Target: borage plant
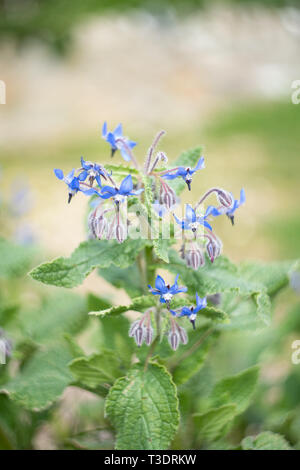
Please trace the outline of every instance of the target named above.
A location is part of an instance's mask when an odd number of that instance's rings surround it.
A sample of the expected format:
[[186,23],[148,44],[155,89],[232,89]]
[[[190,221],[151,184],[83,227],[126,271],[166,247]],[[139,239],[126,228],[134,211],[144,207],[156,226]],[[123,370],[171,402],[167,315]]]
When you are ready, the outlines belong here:
[[[36,267],[30,274],[33,278],[46,284],[69,288],[77,286],[97,267],[99,275],[118,289],[125,289],[131,300],[125,305],[113,305],[106,299],[89,296],[90,315],[96,316],[100,322],[101,336],[96,353],[88,356],[72,342],[72,361],[68,364],[71,375],[70,383],[93,392],[105,398],[105,412],[116,433],[116,449],[166,449],[174,440],[175,436],[194,435],[192,446],[208,447],[228,433],[234,419],[248,407],[258,379],[258,368],[254,367],[218,383],[203,401],[200,396],[190,397],[187,414],[189,419],[183,419],[179,428],[179,401],[182,408],[187,407],[185,398],[189,391],[183,385],[199,373],[209,349],[216,343],[222,330],[240,328],[257,328],[269,323],[271,316],[271,298],[288,283],[288,274],[294,263],[276,263],[269,265],[246,263],[236,266],[222,255],[222,242],[213,229],[214,219],[225,214],[233,225],[237,209],[245,203],[245,191],[241,189],[238,200],[226,189],[215,187],[207,190],[194,204],[190,203],[181,209],[178,198],[184,189],[191,190],[197,178],[197,187],[205,185],[203,178],[204,161],[200,147],[183,153],[170,167],[166,153],[156,150],[164,131],[159,132],[149,149],[142,168],[132,153],[136,143],[123,136],[121,124],[111,133],[104,123],[102,137],[110,145],[111,157],[117,158],[118,151],[129,165],[100,164],[81,159],[81,166],[66,175],[59,169],[54,170],[56,177],[67,184],[67,199],[69,203],[82,194],[88,196],[89,212],[87,220],[88,240],[81,243],[69,258],[59,258]],[[99,280],[99,290],[104,291]]]

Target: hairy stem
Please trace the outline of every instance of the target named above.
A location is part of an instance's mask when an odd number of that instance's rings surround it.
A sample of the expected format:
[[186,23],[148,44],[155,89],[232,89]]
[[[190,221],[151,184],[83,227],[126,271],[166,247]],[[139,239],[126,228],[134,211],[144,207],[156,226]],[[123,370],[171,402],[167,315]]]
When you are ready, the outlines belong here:
[[219,189],[217,188],[212,188],[206,192],[198,202],[195,206],[194,209],[195,210],[199,207],[210,194],[214,192],[219,192]]

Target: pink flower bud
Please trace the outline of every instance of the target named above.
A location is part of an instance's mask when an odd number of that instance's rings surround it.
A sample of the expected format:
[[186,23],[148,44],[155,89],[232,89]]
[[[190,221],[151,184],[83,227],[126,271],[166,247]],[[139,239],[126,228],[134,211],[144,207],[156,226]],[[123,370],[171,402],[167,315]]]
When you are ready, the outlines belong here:
[[188,336],[186,330],[182,327],[178,325],[178,332],[180,340],[182,344],[187,344],[188,342]]
[[148,346],[152,343],[153,337],[153,329],[150,324],[149,326],[145,327],[145,332],[144,334],[146,346],[147,344]]
[[221,254],[221,250],[222,246],[221,241],[216,237],[214,238],[210,238],[206,246],[207,253],[212,263],[213,263],[216,258]]
[[217,196],[218,200],[221,206],[227,209],[231,208],[232,207],[234,203],[234,199],[232,195],[232,194],[225,190],[220,189],[219,191],[218,189]]
[[169,343],[171,347],[174,351],[178,348],[179,342],[179,333],[177,331],[175,332],[171,330],[168,337]]
[[136,344],[140,347],[142,344],[144,337],[144,328],[142,326],[138,326],[135,331],[134,334],[134,338],[136,342]]
[[119,222],[116,226],[116,238],[118,242],[119,243],[123,243],[126,237],[125,231],[123,225],[122,226]]
[[96,214],[94,209],[89,215],[88,220],[88,226],[90,238],[97,238],[96,229]]
[[167,183],[163,182],[161,185],[160,190],[160,204],[164,205],[165,206],[169,209],[171,209],[176,203],[176,195],[174,191]]
[[95,223],[95,230],[97,238],[101,239],[105,232],[106,232],[108,224],[107,225],[107,220],[105,219],[103,215],[102,215],[98,217],[97,216]]
[[190,267],[197,271],[200,266],[204,266],[205,262],[205,258],[204,257],[203,252],[199,247],[195,246],[193,247],[186,252],[186,256],[185,257],[187,266]]

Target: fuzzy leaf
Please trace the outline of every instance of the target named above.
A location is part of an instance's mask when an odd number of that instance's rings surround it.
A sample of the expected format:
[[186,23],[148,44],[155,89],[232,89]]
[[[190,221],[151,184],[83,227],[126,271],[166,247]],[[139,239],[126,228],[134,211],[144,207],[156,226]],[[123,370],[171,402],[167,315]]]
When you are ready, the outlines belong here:
[[144,175],[142,175],[142,179],[144,186],[145,191],[144,192],[145,205],[147,209],[149,217],[151,215],[153,200],[152,180],[151,177]]
[[[90,315],[94,315],[102,317],[112,316],[119,315],[126,312],[131,310],[139,312],[143,311],[148,308],[155,306],[158,302],[157,296],[151,295],[145,295],[132,299],[132,302],[128,305],[124,305],[114,306],[110,308],[98,311],[93,311],[88,314]],[[177,308],[186,305],[187,301],[184,297],[180,298],[179,297],[172,299],[172,308]]]
[[112,385],[115,380],[122,375],[120,367],[120,361],[115,352],[106,350],[98,354],[94,354],[88,357],[79,357],[73,360],[69,365],[70,370],[72,374],[78,382],[79,385],[85,387],[85,385],[89,389],[97,389],[101,387],[105,390],[108,384]]
[[105,164],[105,169],[109,171],[112,171],[113,175],[116,176],[114,175],[125,177],[129,174],[130,174],[133,176],[137,176],[138,174],[138,170],[132,167],[121,164],[117,165],[111,164]]
[[18,375],[0,389],[0,393],[6,393],[10,399],[27,409],[35,411],[39,411],[48,407],[60,397],[66,387],[70,384],[72,377],[67,365],[72,358],[66,347],[59,343],[46,350],[44,350],[37,353],[28,361]]
[[154,251],[158,258],[167,263],[169,263],[168,249],[169,249],[170,244],[170,240],[159,238],[153,240],[153,247]]
[[32,264],[32,260],[35,253],[35,249],[30,246],[20,245],[15,244],[10,241],[0,237],[0,257],[1,261],[0,266],[0,278],[9,279],[16,277],[23,276],[27,272],[29,268]]
[[236,406],[232,404],[228,404],[217,408],[213,408],[203,413],[194,415],[194,419],[197,430],[198,438],[202,441],[209,442],[216,441],[226,434],[228,430],[228,426],[234,418],[236,413]]
[[54,340],[56,341],[66,333],[75,334],[81,330],[86,324],[88,319],[86,302],[79,296],[68,292],[64,292],[48,297],[38,308],[25,311],[20,315],[21,321],[21,327],[24,335],[33,341],[39,343],[47,343]]
[[123,288],[127,292],[130,297],[136,297],[142,294],[143,291],[143,287],[141,283],[141,279],[138,268],[136,262],[130,266],[126,268],[120,268],[116,266],[112,265],[108,268],[99,269],[98,271],[99,275],[116,287],[119,288]]
[[[198,292],[200,296],[223,292],[233,292],[248,297],[252,296],[256,303],[257,307],[257,314],[263,323],[268,323],[270,320],[270,313],[271,307],[268,295],[288,284],[288,274],[297,264],[297,262],[285,262],[276,264],[276,280],[272,282],[272,274],[274,266],[262,265],[253,263],[236,266],[223,256],[216,259],[213,264],[207,261],[204,267],[196,271],[187,268],[182,259],[172,250],[169,251],[170,263],[165,267],[172,272],[180,274],[181,280],[191,291]],[[261,270],[260,275],[254,274]]]
[[[178,385],[183,384],[202,368],[209,350],[212,345],[218,336],[216,332],[208,336],[204,339],[204,335],[209,331],[202,328],[202,330],[197,329],[189,333],[189,341],[187,345],[181,345],[178,351],[172,358],[172,363],[180,362],[174,367],[172,367],[172,373],[174,382]],[[203,342],[197,347],[193,353],[185,358],[185,353],[195,346],[201,337],[203,338]]]
[[102,317],[107,316],[115,315],[119,315],[130,310],[137,311],[139,312],[145,309],[156,305],[157,300],[152,296],[141,296],[136,298],[132,300],[132,303],[126,306],[122,305],[116,306],[103,310],[90,312],[89,315],[94,315]]
[[259,373],[259,367],[254,366],[239,373],[233,376],[225,378],[218,382],[215,386],[210,397],[213,407],[214,407],[229,403],[233,403],[236,407],[236,414],[242,414],[248,407],[250,405],[251,399],[256,389]]
[[249,436],[243,439],[241,444],[243,450],[292,450],[292,448],[282,435],[268,431],[260,433],[256,436]]
[[37,267],[30,272],[32,278],[43,283],[58,286],[70,288],[81,284],[86,277],[97,267],[106,268],[113,264],[122,268],[130,266],[134,261],[137,255],[146,245],[148,241],[141,239],[135,240],[127,239],[124,243],[120,244],[115,241],[97,240],[91,240],[81,243],[69,258],[60,257],[51,262],[45,263]]
[[118,379],[109,392],[106,402],[106,413],[116,430],[117,435],[116,448],[121,450],[162,449],[167,449],[175,435],[179,422],[178,402],[175,385],[165,367],[151,362],[145,372],[143,365],[139,364],[132,368],[126,377]]

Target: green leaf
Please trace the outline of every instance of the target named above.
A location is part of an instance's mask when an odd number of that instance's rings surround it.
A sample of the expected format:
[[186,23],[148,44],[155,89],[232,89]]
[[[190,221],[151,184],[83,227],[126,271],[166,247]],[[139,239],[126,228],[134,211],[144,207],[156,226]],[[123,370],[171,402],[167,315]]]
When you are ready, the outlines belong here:
[[210,397],[213,407],[219,406],[224,404],[231,403],[236,406],[236,414],[242,414],[249,406],[257,385],[259,374],[259,366],[254,366],[243,371],[238,374],[226,378],[218,382],[215,386]]
[[[269,323],[270,319],[270,300],[268,295],[287,285],[288,283],[288,274],[298,262],[290,262],[278,263],[271,266],[252,263],[236,266],[223,256],[216,259],[214,263],[206,262],[205,266],[196,271],[187,268],[185,264],[175,251],[171,250],[169,252],[170,264],[164,266],[172,272],[180,274],[181,280],[191,291],[196,292],[201,296],[217,293],[232,292],[247,297],[252,297],[256,303],[257,307],[257,315],[263,323]],[[272,281],[272,276],[273,268],[276,273],[275,281]]]
[[85,278],[97,267],[106,268],[113,264],[122,268],[130,266],[135,260],[136,256],[147,245],[147,240],[139,239],[127,239],[124,243],[120,244],[113,240],[109,241],[103,240],[91,240],[81,243],[69,258],[60,257],[51,262],[45,263],[33,269],[30,273],[33,279],[48,284],[64,287],[74,287],[82,283]]
[[69,351],[71,355],[74,359],[81,356],[84,356],[84,352],[80,346],[77,343],[74,338],[74,337],[67,333],[63,335]]
[[126,377],[118,379],[109,392],[106,402],[106,413],[117,432],[116,449],[127,450],[156,449],[167,449],[175,435],[179,422],[178,401],[175,387],[170,375],[164,367],[158,364],[150,363],[145,371],[143,365],[139,364],[132,368]]
[[106,299],[97,296],[92,293],[88,293],[87,297],[87,301],[88,311],[95,310],[101,310],[106,309],[111,307],[111,303]]
[[292,261],[288,261],[267,263],[251,262],[246,262],[241,264],[239,271],[243,277],[245,279],[252,283],[258,283],[264,287],[268,295],[273,295],[289,284],[289,274],[299,266],[299,260]]
[[[200,330],[198,329],[189,333],[189,341],[187,345],[181,345],[178,351],[173,355],[171,364],[179,362],[176,366],[171,368],[174,382],[178,385],[183,384],[202,368],[209,350],[212,345],[218,336],[218,333],[215,332],[209,335],[209,330],[204,328]],[[186,357],[185,355],[190,349],[194,350],[192,354]],[[197,348],[197,342],[202,339],[204,340],[199,345]],[[204,339],[206,333],[208,336]]]
[[67,292],[49,296],[38,308],[21,312],[20,318],[22,331],[25,336],[37,343],[47,343],[61,339],[65,333],[74,334],[78,333],[86,324],[88,320],[87,307],[86,303],[80,296]]
[[158,238],[153,240],[153,245],[154,251],[158,258],[167,263],[169,263],[169,261],[168,250],[170,245],[170,241],[166,239]]
[[15,401],[24,408],[35,411],[39,411],[48,407],[60,397],[66,387],[70,384],[72,377],[67,365],[72,358],[66,347],[59,343],[50,348],[36,353],[25,365],[18,375],[0,389],[0,393],[4,393],[8,395],[11,400]]
[[98,354],[94,354],[88,357],[79,357],[73,360],[69,365],[70,371],[77,381],[79,386],[87,387],[89,390],[102,388],[102,392],[108,389],[108,385],[112,385],[115,380],[123,374],[120,368],[121,364],[120,360],[114,351],[107,350]]
[[90,312],[89,315],[94,315],[103,317],[106,316],[112,316],[119,315],[130,310],[136,311],[140,312],[147,308],[151,307],[157,304],[157,300],[154,296],[148,295],[150,296],[141,296],[131,300],[133,301],[129,305],[125,306],[124,305],[114,306],[110,308],[103,310]]
[[[130,325],[128,319],[124,316],[111,316],[105,317],[106,316],[95,319],[97,328],[93,328],[94,334],[94,342],[98,350],[102,352],[103,348],[107,349],[117,351],[123,362],[126,366],[130,366],[132,354],[134,347],[133,341],[128,335]],[[88,297],[88,304],[91,309],[96,309],[103,310],[108,304],[103,304],[103,299],[99,299],[91,293]]]
[[1,261],[0,266],[0,278],[9,279],[22,276],[26,273],[32,264],[33,257],[36,250],[30,246],[20,245],[15,244],[10,241],[0,237],[0,257]]
[[293,450],[292,448],[282,435],[267,431],[261,433],[256,436],[249,436],[243,439],[241,444],[243,450]]
[[153,196],[152,181],[151,177],[142,174],[142,179],[144,186],[144,193],[145,205],[147,209],[149,217],[150,215],[151,217],[152,206],[153,200]]
[[127,292],[130,297],[136,297],[142,294],[143,290],[143,287],[141,283],[141,279],[139,271],[136,262],[130,266],[126,268],[120,268],[112,265],[108,268],[98,270],[99,275],[107,281],[113,285],[118,288],[123,288]]
[[236,413],[236,406],[232,404],[228,404],[217,408],[213,408],[201,414],[195,414],[194,419],[197,430],[197,435],[200,440],[207,442],[216,441],[226,434],[228,431],[228,426],[234,418]]
[[28,449],[32,448],[32,442],[38,426],[47,419],[47,412],[35,413],[28,412],[4,395],[0,395],[0,450],[8,450],[12,449],[19,450]]
[[112,171],[114,176],[118,176],[125,177],[129,174],[130,174],[137,177],[139,173],[138,170],[130,166],[128,166],[121,164],[117,165],[109,164],[105,164],[105,169],[109,171]]
[[[114,306],[110,308],[98,311],[93,311],[88,314],[102,317],[119,315],[128,311],[134,311],[141,312],[148,308],[158,305],[158,300],[156,296],[150,295],[145,295],[132,299],[132,302],[128,305],[124,305]],[[172,299],[172,303],[171,307],[174,308],[180,307],[185,305],[187,301],[184,297],[180,298]]]

